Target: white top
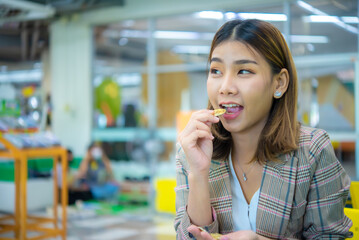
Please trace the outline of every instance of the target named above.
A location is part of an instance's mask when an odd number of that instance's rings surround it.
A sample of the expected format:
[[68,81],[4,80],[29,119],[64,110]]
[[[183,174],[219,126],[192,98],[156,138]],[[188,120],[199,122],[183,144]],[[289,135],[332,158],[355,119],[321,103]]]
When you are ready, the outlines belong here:
[[243,193],[238,179],[235,173],[232,161],[231,154],[229,156],[230,178],[231,182],[232,204],[232,211],[234,227],[234,231],[245,230],[249,230],[256,231],[256,220],[257,210],[259,198],[259,188],[255,193],[252,198],[249,205],[248,205]]

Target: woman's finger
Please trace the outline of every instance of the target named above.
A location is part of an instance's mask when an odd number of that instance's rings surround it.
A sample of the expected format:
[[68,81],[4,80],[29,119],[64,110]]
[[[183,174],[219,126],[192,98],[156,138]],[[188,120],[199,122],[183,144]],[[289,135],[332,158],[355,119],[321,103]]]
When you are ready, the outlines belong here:
[[214,111],[212,110],[202,110],[197,112],[196,112],[191,115],[191,119],[196,120],[203,122],[207,122],[216,123],[219,121],[219,118],[214,116]]
[[197,239],[195,240],[213,240],[213,239],[209,233],[208,232],[200,231],[197,226],[193,225],[192,225],[186,230],[190,233]]
[[202,130],[206,129],[201,127],[204,126],[202,127],[208,126],[206,127],[210,128],[211,124],[216,123],[219,121],[219,118],[214,116],[209,112],[208,111],[210,110],[205,110],[208,112],[193,113],[188,123],[184,129],[179,135],[186,136],[196,129],[204,129]]
[[201,130],[195,130],[186,137],[187,138],[182,139],[183,142],[186,146],[197,145],[197,143],[198,139],[205,138],[210,139],[208,140],[213,140],[213,137],[211,133],[207,131]]
[[201,130],[208,131],[208,132],[212,131],[210,129],[210,125],[207,124],[209,123],[205,123],[198,121],[197,120],[194,124],[196,127],[196,129]]

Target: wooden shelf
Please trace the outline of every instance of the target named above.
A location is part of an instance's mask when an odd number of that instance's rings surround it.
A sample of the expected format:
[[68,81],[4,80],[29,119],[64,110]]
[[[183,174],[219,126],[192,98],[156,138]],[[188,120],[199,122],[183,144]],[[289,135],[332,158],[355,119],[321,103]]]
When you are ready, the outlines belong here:
[[[42,148],[34,148],[20,149],[15,146],[4,138],[0,137],[0,142],[5,146],[5,150],[0,151],[0,161],[5,158],[6,160],[13,159],[15,163],[15,213],[7,215],[1,218],[0,219],[0,239],[16,240],[14,239],[27,240],[43,239],[47,238],[61,236],[62,240],[66,240],[66,231],[67,217],[66,213],[68,198],[66,178],[67,160],[67,153],[66,149],[59,146],[58,147]],[[27,165],[28,160],[39,157],[49,157],[53,158],[54,186],[54,201],[53,205],[54,211],[54,215],[52,218],[48,218],[32,216],[27,215]],[[62,182],[61,197],[62,215],[61,224],[58,224],[58,194],[57,171],[57,166],[59,161],[61,161],[62,173]],[[5,238],[1,237],[1,234],[13,231],[16,238]],[[41,235],[34,237],[27,237],[27,231],[33,231],[40,232]],[[13,218],[14,224],[3,224],[2,222]],[[42,226],[44,223],[54,223],[52,228]]]

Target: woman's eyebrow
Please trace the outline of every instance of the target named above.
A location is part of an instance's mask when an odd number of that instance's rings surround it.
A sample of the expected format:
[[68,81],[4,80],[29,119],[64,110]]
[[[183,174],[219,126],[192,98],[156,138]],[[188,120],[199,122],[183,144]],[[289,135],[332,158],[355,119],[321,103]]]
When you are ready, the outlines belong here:
[[223,63],[223,62],[220,58],[214,57],[215,58],[211,58],[210,63],[214,62],[218,62]]
[[[248,64],[250,63],[258,65],[258,63],[256,61],[247,59],[240,59],[242,60],[238,60],[234,61],[234,64],[240,65],[244,64]],[[213,58],[212,58],[210,62],[213,63],[211,62],[216,62],[223,63],[223,60],[219,58],[215,57]]]
[[237,60],[233,62],[238,65],[251,63],[254,64],[258,65],[258,63],[256,61],[247,59],[243,59],[241,60]]

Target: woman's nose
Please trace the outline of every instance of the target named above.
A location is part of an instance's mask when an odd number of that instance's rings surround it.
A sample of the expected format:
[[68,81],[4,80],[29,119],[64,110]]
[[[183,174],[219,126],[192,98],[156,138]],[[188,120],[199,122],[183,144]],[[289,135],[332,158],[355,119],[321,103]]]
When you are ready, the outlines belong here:
[[237,86],[236,86],[234,77],[231,75],[229,75],[224,77],[219,91],[220,91],[220,94],[230,95],[234,95],[238,93],[238,91]]

